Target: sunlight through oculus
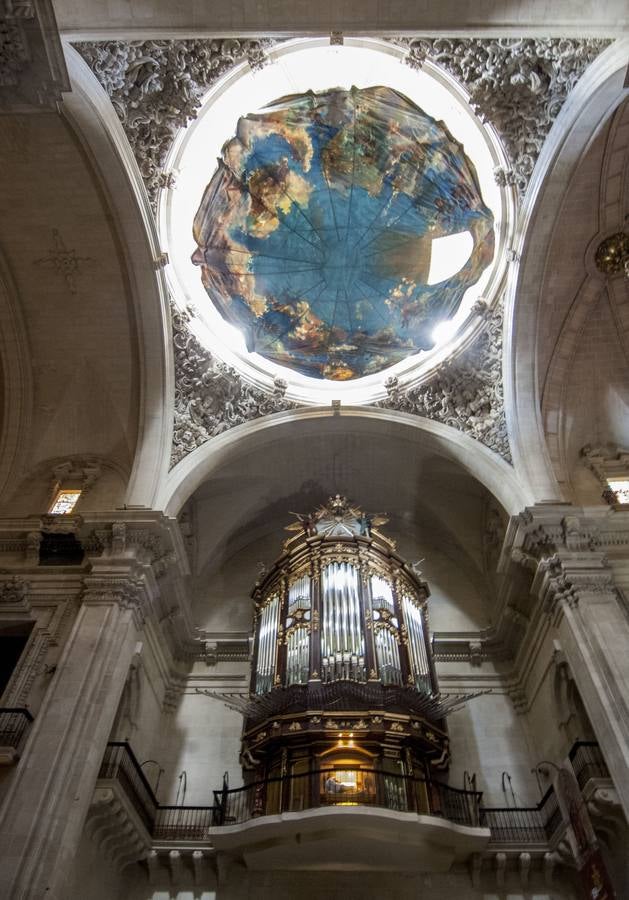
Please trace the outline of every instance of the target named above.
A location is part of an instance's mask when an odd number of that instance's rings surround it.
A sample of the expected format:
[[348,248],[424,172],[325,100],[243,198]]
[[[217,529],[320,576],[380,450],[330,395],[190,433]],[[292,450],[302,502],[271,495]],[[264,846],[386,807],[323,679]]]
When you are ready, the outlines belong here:
[[429,116],[403,94],[384,86],[299,93],[278,100],[259,112],[239,118],[235,136],[224,145],[218,167],[206,189],[194,221],[194,264],[200,267],[204,288],[223,318],[242,332],[248,350],[304,375],[336,381],[354,379],[380,371],[435,344],[435,330],[456,314],[467,289],[477,282],[494,257],[494,217],[483,201],[475,168],[445,125]]

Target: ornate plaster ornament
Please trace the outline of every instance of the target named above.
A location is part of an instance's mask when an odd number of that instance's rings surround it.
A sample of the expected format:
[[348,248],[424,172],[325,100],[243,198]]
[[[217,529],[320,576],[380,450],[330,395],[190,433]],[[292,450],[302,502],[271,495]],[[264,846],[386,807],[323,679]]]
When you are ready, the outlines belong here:
[[108,94],[123,126],[139,166],[151,203],[155,205],[159,189],[172,185],[172,173],[164,172],[164,162],[178,132],[196,117],[204,93],[233,66],[245,61],[255,70],[264,64],[265,53],[275,42],[270,39],[226,39],[215,39],[83,42],[74,45],[86,61]]
[[21,113],[29,113],[41,109],[56,110],[64,92],[71,90],[61,43],[55,22],[52,0],[0,0],[0,110]]
[[[600,243],[595,254],[595,263],[598,270],[606,276],[612,276],[624,272],[625,277],[629,280],[629,234],[622,230],[608,237]],[[628,215],[625,220],[629,220]]]
[[445,362],[435,375],[417,387],[402,388],[395,376],[386,380],[387,398],[377,403],[378,407],[398,410],[442,422],[468,434],[494,451],[507,461],[511,461],[505,414],[502,378],[502,340],[503,322],[502,309],[497,309],[487,315],[486,327],[468,350]]
[[[503,140],[512,165],[511,171],[496,170],[498,184],[513,184],[523,196],[545,139],[566,98],[586,68],[611,41],[606,40],[554,38],[395,38],[390,40],[408,50],[407,64],[420,69],[427,58],[445,69],[468,90],[472,107],[482,120],[492,123]],[[173,174],[164,170],[164,162],[178,130],[195,118],[204,92],[232,67],[246,60],[253,69],[264,65],[265,52],[277,42],[270,39],[224,39],[81,42],[75,45],[109,95],[124,128],[135,155],[150,198],[154,205],[159,188],[171,186]]]
[[0,604],[22,605],[27,604],[29,592],[31,586],[29,582],[19,575],[13,575],[0,586]]
[[75,276],[81,274],[80,267],[81,263],[89,263],[94,262],[93,258],[77,256],[75,248],[68,249],[57,229],[52,230],[52,241],[53,245],[49,250],[48,256],[34,260],[34,265],[47,265],[52,267],[57,275],[63,277],[71,294],[77,294],[77,288]]
[[610,40],[552,38],[427,38],[393,38],[395,43],[408,48],[407,64],[420,69],[427,59],[442,67],[465,87],[470,95],[470,104],[478,116],[494,126],[502,139],[512,166],[512,171],[496,170],[495,176],[499,185],[513,184],[522,198],[545,140],[566,98],[590,63],[609,45]]
[[273,392],[267,393],[245,382],[234,369],[219,361],[200,343],[187,327],[188,314],[172,308],[172,321],[175,369],[175,417],[171,458],[171,468],[191,452],[211,438],[245,422],[280,411],[296,408],[296,404],[285,399],[286,383],[279,378],[275,379]]
[[0,87],[13,87],[18,84],[21,71],[27,66],[30,57],[27,42],[22,30],[19,20],[14,20],[3,15],[0,19]]

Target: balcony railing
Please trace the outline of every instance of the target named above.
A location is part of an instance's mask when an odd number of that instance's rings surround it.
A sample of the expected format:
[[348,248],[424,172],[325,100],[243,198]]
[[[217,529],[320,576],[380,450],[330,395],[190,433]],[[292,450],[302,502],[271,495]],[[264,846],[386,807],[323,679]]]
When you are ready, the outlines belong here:
[[151,836],[155,840],[207,840],[207,831],[214,819],[214,807],[161,806],[158,802],[129,744],[125,742],[110,742],[107,746],[98,777],[102,779],[116,780],[120,785]]
[[0,747],[9,747],[18,752],[22,747],[30,726],[33,721],[33,717],[29,710],[25,708],[4,708],[0,707]]
[[507,843],[522,844],[551,842],[562,826],[562,817],[554,789],[550,787],[538,805],[534,807],[489,807],[481,808],[480,821],[483,826],[491,828],[491,843]]
[[[240,788],[214,791],[215,806],[163,806],[159,804],[129,745],[123,741],[108,744],[98,777],[118,781],[155,841],[208,841],[210,828],[240,824],[262,816],[321,808],[371,807],[440,817],[456,824],[491,829],[491,843],[525,844],[553,844],[564,827],[554,788],[550,788],[536,807],[481,807],[481,792],[460,790],[438,782],[371,769],[330,768],[255,782]],[[597,744],[590,742],[577,742],[569,754],[581,789],[592,777],[610,777]],[[3,735],[2,714],[26,713],[25,724],[32,720],[27,710],[0,710],[0,744]],[[9,734],[16,736],[16,730],[12,725]]]
[[575,743],[570,751],[569,756],[579,786],[582,790],[591,778],[611,778],[610,774],[598,744],[594,742],[579,741]]
[[354,806],[379,808],[441,817],[460,825],[478,826],[481,793],[453,788],[441,783],[372,769],[327,768],[323,770],[259,781],[240,788],[215,792],[216,826],[240,824],[254,818],[286,812],[298,812],[310,809]]

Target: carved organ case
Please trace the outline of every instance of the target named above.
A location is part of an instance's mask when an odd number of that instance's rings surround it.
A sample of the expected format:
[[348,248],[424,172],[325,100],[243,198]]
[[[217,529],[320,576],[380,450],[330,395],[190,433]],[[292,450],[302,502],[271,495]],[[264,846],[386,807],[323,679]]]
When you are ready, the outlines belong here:
[[243,762],[247,781],[318,771],[330,791],[332,772],[341,791],[365,795],[373,770],[430,778],[430,771],[447,769],[449,755],[442,697],[439,692],[430,643],[427,609],[428,587],[395,551],[395,544],[377,530],[387,519],[368,515],[338,495],[313,514],[302,516],[286,530],[294,532],[272,569],[261,577],[254,591],[254,648],[249,699],[243,734]]

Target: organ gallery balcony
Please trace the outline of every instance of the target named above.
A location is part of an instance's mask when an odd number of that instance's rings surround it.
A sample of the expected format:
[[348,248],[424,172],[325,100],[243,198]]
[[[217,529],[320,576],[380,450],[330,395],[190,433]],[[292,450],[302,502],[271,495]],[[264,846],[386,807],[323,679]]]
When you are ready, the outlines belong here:
[[490,840],[490,829],[479,826],[481,793],[455,789],[439,782],[363,767],[349,768],[330,765],[318,771],[260,781],[235,790],[224,790],[215,794],[215,826],[211,830],[211,840],[216,850],[241,861],[254,870],[305,870],[309,869],[446,872],[453,863],[467,860],[472,854],[482,852]]

